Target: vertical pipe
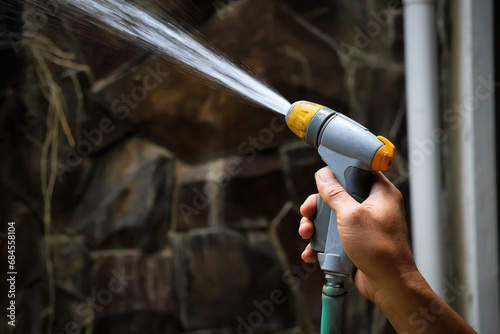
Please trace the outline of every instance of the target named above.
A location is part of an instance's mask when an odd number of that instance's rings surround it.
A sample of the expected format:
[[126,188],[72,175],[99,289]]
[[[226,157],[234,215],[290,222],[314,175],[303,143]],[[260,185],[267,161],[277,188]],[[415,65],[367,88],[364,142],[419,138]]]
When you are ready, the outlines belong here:
[[494,98],[495,88],[494,67],[493,50],[494,46],[493,33],[493,0],[460,0],[453,3],[455,11],[451,21],[453,34],[452,62],[454,78],[451,83],[453,110],[459,121],[448,126],[457,139],[450,142],[450,152],[454,153],[453,159],[454,168],[450,170],[453,184],[458,188],[451,204],[457,218],[454,222],[458,237],[456,241],[460,251],[457,255],[458,271],[460,280],[452,285],[463,287],[449,295],[462,301],[461,310],[466,320],[481,334],[500,333],[500,323],[499,319],[500,307],[498,228],[498,217],[495,155],[499,153],[495,147],[495,103]]
[[404,0],[405,66],[406,74],[407,120],[409,155],[409,162],[413,252],[419,269],[435,292],[441,295],[443,291],[444,272],[442,259],[443,255],[441,234],[440,195],[441,184],[440,175],[440,153],[438,132],[439,128],[438,107],[437,44],[434,0]]

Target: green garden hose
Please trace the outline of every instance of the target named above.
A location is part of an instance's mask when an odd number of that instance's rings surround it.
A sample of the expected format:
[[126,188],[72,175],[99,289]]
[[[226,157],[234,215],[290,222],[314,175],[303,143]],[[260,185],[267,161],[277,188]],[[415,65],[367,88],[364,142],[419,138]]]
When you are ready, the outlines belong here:
[[342,334],[342,325],[343,305],[345,292],[344,290],[343,283],[339,283],[335,284],[331,282],[327,282],[323,287],[322,294],[322,306],[321,329],[321,334]]

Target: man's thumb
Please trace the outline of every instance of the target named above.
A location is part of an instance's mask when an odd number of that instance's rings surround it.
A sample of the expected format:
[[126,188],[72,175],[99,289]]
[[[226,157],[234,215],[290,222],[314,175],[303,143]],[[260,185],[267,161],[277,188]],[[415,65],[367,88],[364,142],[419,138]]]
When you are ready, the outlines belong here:
[[320,195],[325,202],[337,213],[342,210],[348,209],[353,207],[359,205],[346,191],[338,182],[333,175],[331,171],[328,167],[324,167],[317,172],[315,176],[318,189]]

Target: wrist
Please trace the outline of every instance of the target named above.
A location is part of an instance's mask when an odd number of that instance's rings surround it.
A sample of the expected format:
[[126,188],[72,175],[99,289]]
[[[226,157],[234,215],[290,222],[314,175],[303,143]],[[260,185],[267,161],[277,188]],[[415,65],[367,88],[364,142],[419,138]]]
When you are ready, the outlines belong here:
[[431,289],[415,265],[402,271],[398,274],[387,278],[382,282],[380,282],[374,296],[374,302],[381,310],[388,309],[397,308],[400,303],[411,296],[428,292],[432,293]]
[[[416,333],[421,333],[425,330],[428,333],[477,333],[432,290],[418,270],[406,272],[391,283],[382,286],[376,292],[374,296],[374,301],[388,319],[397,332]],[[439,308],[439,312],[434,311]]]
[[387,317],[390,322],[397,332],[417,333],[409,330],[415,326],[414,318],[416,314],[418,318],[418,311],[426,308],[433,299],[437,297],[434,293],[418,270],[410,271],[404,273],[387,284],[381,286],[374,298],[374,302]]

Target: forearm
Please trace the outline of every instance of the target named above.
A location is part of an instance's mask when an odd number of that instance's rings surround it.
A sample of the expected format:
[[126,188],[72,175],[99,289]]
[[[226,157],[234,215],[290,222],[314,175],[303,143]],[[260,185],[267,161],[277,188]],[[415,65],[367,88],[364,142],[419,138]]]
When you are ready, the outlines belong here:
[[409,273],[404,277],[400,277],[381,288],[377,291],[375,301],[378,307],[382,310],[398,333],[403,334],[420,334],[425,333],[429,334],[454,333],[476,333],[453,309],[434,293],[420,273],[417,271]]

